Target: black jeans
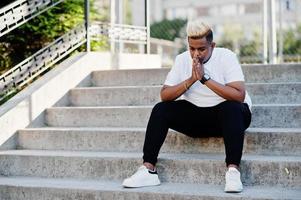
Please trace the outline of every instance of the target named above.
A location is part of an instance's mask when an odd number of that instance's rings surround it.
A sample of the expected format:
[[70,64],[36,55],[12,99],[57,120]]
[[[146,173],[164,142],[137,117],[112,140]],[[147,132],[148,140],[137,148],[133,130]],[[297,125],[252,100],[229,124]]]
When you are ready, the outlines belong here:
[[152,111],[147,127],[143,151],[143,158],[144,162],[148,162],[154,165],[157,163],[157,159],[160,149],[164,142],[169,128],[173,129],[186,135],[194,138],[201,137],[223,137],[225,146],[226,158],[226,165],[232,164],[239,165],[241,160],[243,147],[244,132],[250,124],[251,120],[251,113],[247,104],[234,101],[226,101],[212,107],[199,107],[185,100],[178,100],[174,101],[161,102],[155,105]]

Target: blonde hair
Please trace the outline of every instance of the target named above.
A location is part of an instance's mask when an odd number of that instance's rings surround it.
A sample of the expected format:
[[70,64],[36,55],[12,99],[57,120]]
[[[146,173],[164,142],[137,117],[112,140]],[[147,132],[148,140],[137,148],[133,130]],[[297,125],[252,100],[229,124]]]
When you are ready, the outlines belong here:
[[196,21],[189,21],[187,25],[187,30],[186,28],[187,36],[190,37],[203,37],[207,35],[211,30],[211,29],[208,25],[203,22],[199,20],[194,20]]

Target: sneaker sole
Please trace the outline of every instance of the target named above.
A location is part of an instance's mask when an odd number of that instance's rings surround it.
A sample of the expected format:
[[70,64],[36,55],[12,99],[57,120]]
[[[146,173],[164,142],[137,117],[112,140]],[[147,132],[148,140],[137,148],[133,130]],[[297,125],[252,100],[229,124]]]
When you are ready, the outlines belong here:
[[125,188],[135,188],[146,187],[157,186],[161,184],[159,181],[158,183],[150,184],[141,185],[137,185],[123,184],[121,185]]
[[241,193],[243,191],[224,191],[227,193]]
[[239,193],[243,191],[243,189],[238,190],[236,189],[237,190],[231,189],[224,189],[224,192],[229,193]]

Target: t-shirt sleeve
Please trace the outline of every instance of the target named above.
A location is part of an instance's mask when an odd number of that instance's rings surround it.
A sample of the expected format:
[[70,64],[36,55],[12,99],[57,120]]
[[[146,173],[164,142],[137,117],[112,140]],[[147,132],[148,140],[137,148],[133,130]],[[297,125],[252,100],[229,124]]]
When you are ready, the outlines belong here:
[[181,62],[179,58],[179,56],[177,56],[175,60],[175,64],[174,65],[169,72],[164,83],[164,85],[172,86],[176,85],[181,82],[180,77],[180,72]]
[[224,70],[225,68],[224,79],[226,84],[231,82],[240,81],[244,81],[244,77],[241,66],[236,55],[237,54],[235,54],[231,52],[226,56]]

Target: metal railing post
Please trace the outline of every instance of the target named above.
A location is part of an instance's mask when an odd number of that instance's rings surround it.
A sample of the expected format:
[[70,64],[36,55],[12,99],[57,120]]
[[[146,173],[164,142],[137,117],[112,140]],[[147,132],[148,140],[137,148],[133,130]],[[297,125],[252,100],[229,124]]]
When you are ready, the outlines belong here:
[[[111,27],[110,27],[112,32],[113,32],[116,21],[116,4],[115,0],[111,0],[110,3],[111,4],[110,7],[111,11],[110,15]],[[111,45],[110,43],[111,47],[110,47],[111,49],[111,53],[114,54],[115,52],[115,39],[113,33],[111,36]]]
[[111,0],[110,3],[110,22],[111,20],[109,35],[111,41],[110,44],[111,59],[111,63],[112,69],[118,69],[119,65],[119,55],[117,51],[116,53],[116,43],[114,31],[116,24],[116,0]]
[[145,0],[145,25],[147,29],[147,41],[146,41],[147,43],[146,44],[145,53],[150,54],[150,14],[149,9],[150,11],[149,4],[149,0]]
[[272,64],[276,64],[277,62],[277,47],[276,30],[276,17],[275,0],[269,0],[269,7],[268,5],[269,11],[269,63]]
[[278,63],[283,63],[283,41],[284,43],[283,38],[283,1],[281,0],[279,0],[279,44],[278,59]]
[[90,40],[89,25],[90,27],[89,18],[90,7],[89,4],[89,0],[85,0],[85,10],[84,8],[85,12],[84,10],[85,16],[85,21],[86,37],[86,51],[89,52],[90,52],[91,49],[90,44]]
[[268,56],[268,39],[267,35],[268,19],[268,13],[267,0],[263,0],[263,9],[262,26],[262,36],[263,48],[262,52],[263,56],[262,55],[263,63],[266,64],[267,64]]
[[[125,4],[124,0],[118,0],[118,23],[120,24],[124,24],[124,11],[126,10],[125,8]],[[120,54],[123,53],[124,49],[124,44],[123,42],[119,42],[119,52]]]

